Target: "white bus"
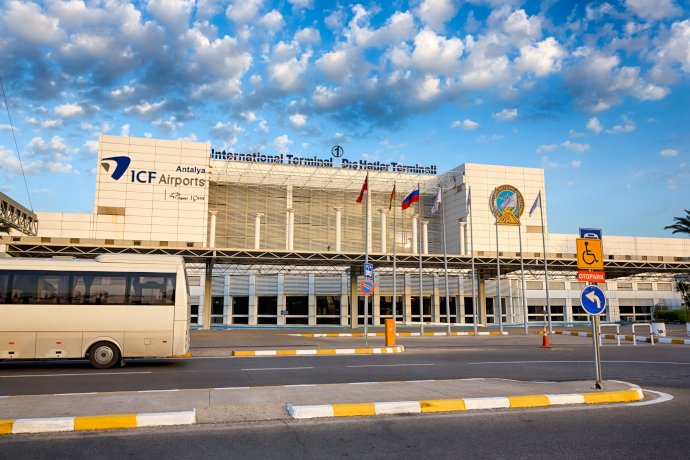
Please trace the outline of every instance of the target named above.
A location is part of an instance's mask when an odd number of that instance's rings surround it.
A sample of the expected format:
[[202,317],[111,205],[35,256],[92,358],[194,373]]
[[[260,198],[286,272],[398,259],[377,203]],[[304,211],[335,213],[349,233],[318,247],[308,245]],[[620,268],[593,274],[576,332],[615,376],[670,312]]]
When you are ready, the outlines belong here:
[[181,256],[109,254],[97,256],[95,260],[54,258],[50,259],[0,257],[0,360],[88,358],[94,367],[104,369],[124,363],[124,358],[149,357],[166,357],[186,355],[189,350],[190,299],[184,261]]

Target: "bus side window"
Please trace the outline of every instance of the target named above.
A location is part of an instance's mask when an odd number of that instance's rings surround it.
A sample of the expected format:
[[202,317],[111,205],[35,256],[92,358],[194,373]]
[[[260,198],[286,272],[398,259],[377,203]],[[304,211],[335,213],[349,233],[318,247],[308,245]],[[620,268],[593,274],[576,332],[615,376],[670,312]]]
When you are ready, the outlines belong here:
[[66,304],[68,291],[69,279],[69,274],[61,272],[13,271],[12,282],[9,303],[16,304]]
[[125,304],[126,298],[126,289],[127,275],[123,273],[106,273],[85,272],[81,273],[73,273],[71,304]]
[[175,288],[176,276],[173,274],[164,274],[150,273],[148,274],[136,274],[131,276],[130,281],[130,292],[129,303],[140,305],[173,305],[175,302]]
[[8,295],[9,287],[10,271],[0,271],[0,304],[8,303]]

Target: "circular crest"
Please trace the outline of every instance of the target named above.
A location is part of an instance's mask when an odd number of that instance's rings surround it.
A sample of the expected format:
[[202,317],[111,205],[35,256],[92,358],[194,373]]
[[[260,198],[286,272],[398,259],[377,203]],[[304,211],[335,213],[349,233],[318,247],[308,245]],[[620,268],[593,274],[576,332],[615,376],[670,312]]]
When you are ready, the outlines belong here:
[[493,190],[491,197],[491,208],[493,213],[497,220],[497,224],[502,225],[521,225],[519,220],[525,209],[524,197],[516,187],[509,185],[502,185]]
[[343,156],[344,150],[341,146],[337,145],[333,147],[331,152],[333,157],[339,158]]

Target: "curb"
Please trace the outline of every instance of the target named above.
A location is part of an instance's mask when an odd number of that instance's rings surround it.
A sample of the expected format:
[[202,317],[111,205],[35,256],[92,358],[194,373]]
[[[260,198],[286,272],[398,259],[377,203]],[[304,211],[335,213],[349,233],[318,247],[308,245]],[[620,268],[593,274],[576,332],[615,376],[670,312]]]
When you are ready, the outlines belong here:
[[232,356],[274,356],[297,355],[341,355],[364,354],[377,354],[400,353],[404,351],[404,346],[395,346],[397,347],[381,348],[349,349],[323,349],[301,350],[267,350],[245,351],[234,351]]
[[182,412],[158,413],[98,416],[86,416],[6,420],[0,420],[0,434],[36,433],[55,432],[78,431],[158,426],[187,425],[196,424],[196,411]]
[[501,409],[535,407],[572,404],[592,404],[637,401],[644,399],[640,387],[631,385],[632,389],[608,392],[547,395],[453,399],[389,402],[374,403],[297,406],[287,405],[287,410],[294,419],[375,415],[404,414],[438,412],[450,412],[474,410]]
[[[364,337],[364,333],[356,333],[352,334],[287,334],[288,336],[301,337]],[[417,337],[421,336],[421,333],[395,333],[396,337],[404,337],[408,336]],[[470,336],[474,335],[474,332],[451,332],[451,336]],[[477,336],[497,336],[501,334],[498,332],[478,332]],[[423,336],[447,336],[447,332],[436,332],[434,333],[424,333]],[[368,333],[366,337],[384,337],[386,333]],[[506,332],[503,332],[503,335],[510,335]]]
[[[654,343],[659,343],[686,344],[690,345],[690,340],[677,339],[665,338],[654,338]],[[651,343],[651,337],[644,337],[628,335],[624,336],[620,336],[621,340],[631,341],[635,340],[637,341]],[[575,336],[586,337],[592,337],[592,333],[576,332],[554,331],[554,334]],[[601,334],[601,338],[612,339],[616,339],[616,334]],[[538,333],[543,334],[541,331]]]

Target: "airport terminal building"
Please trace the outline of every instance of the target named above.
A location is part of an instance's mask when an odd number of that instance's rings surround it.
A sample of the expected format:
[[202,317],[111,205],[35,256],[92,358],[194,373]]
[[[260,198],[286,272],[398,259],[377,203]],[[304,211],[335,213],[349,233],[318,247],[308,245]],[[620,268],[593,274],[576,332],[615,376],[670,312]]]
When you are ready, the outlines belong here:
[[[450,171],[439,171],[434,164],[385,164],[341,157],[305,158],[288,154],[242,154],[212,149],[210,144],[101,135],[99,143],[94,214],[38,213],[38,235],[29,237],[15,232],[4,240],[53,244],[92,245],[141,248],[229,248],[239,250],[265,250],[277,254],[292,251],[318,256],[327,253],[364,253],[367,240],[370,254],[405,257],[417,254],[443,254],[444,233],[448,255],[497,257],[497,240],[494,191],[505,184],[520,192],[522,208],[530,206],[541,191],[544,229],[539,209],[530,218],[526,211],[520,218],[522,254],[531,258],[574,259],[576,235],[548,233],[548,197],[542,169],[472,164],[462,164]],[[188,275],[193,304],[193,324],[223,327],[238,325],[283,325],[282,311],[288,310],[287,324],[348,326],[364,323],[364,298],[358,288],[363,275],[354,267],[268,263],[248,265],[214,265],[209,299],[205,286],[206,271],[203,266],[188,265]],[[400,320],[419,321],[420,285],[424,320],[445,322],[445,297],[449,297],[451,322],[473,323],[472,279],[468,270],[451,269],[447,289],[443,270],[425,269],[420,283],[419,269],[405,266],[397,270],[395,299],[391,267],[375,268],[375,288],[368,322],[377,326],[395,313]],[[673,284],[681,275],[652,275],[615,278],[600,284],[607,294],[607,319],[611,321],[648,321],[653,308],[680,308],[682,299]],[[504,324],[524,323],[523,296],[527,305],[527,321],[543,323],[542,310],[547,306],[544,273],[530,270],[523,292],[519,271],[502,272],[500,290]],[[603,235],[603,248],[605,260],[674,262],[690,258],[688,239],[627,237]],[[549,298],[554,322],[588,321],[578,299],[583,285],[572,271],[549,272]],[[479,296],[478,319],[481,324],[497,324],[497,285],[495,275],[475,283]],[[518,225],[499,225],[498,230],[498,258],[521,255]],[[420,200],[403,211],[400,206],[406,195],[419,185]],[[431,212],[439,186],[443,191],[443,214]],[[356,202],[367,176],[368,189],[361,204]],[[467,201],[471,189],[471,226]],[[543,248],[542,230],[546,237],[546,255]],[[394,205],[389,207],[394,186]]]

